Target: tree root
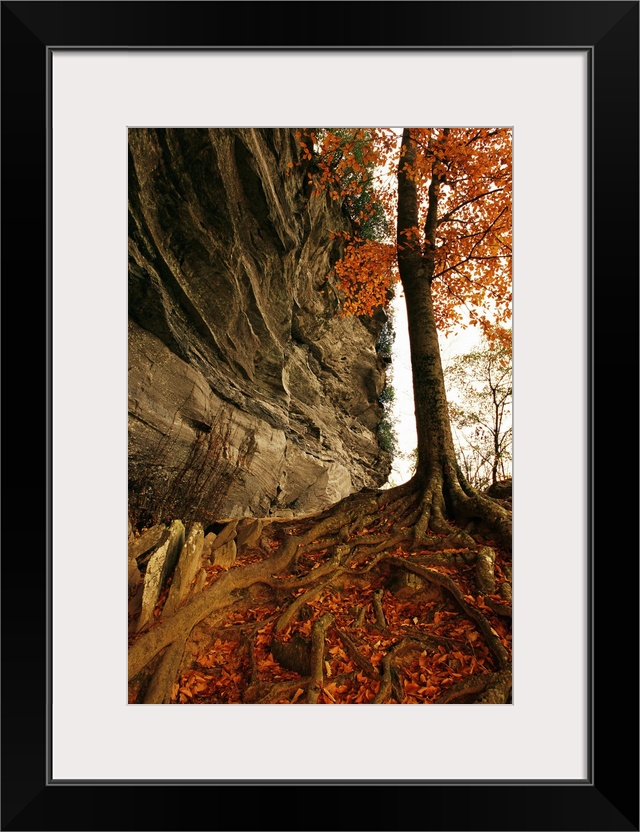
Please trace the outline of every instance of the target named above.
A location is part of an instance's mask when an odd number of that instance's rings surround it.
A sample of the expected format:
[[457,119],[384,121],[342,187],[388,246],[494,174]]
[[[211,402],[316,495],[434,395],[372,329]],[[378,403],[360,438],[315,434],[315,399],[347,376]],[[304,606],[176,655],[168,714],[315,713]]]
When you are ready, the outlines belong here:
[[311,704],[316,703],[323,684],[324,676],[324,670],[323,666],[325,641],[325,632],[329,626],[334,622],[334,616],[328,613],[323,615],[314,623],[312,631],[311,658],[311,677],[308,685],[307,702]]
[[382,663],[383,667],[383,672],[380,687],[373,700],[373,704],[381,704],[387,701],[392,692],[394,684],[393,676],[394,672],[393,663],[395,658],[404,651],[410,649],[415,648],[416,644],[423,643],[413,638],[404,638],[390,649],[385,656]]
[[508,652],[492,628],[485,616],[469,604],[464,598],[460,590],[451,578],[434,570],[414,564],[406,558],[391,557],[390,561],[406,569],[419,575],[429,581],[445,588],[451,595],[464,614],[474,621],[482,632],[492,652],[496,658],[500,668],[505,668],[509,663]]
[[392,668],[391,670],[392,653],[390,652],[383,658],[383,673],[379,688],[373,700],[373,704],[381,704],[387,701],[391,694],[392,690]]
[[507,701],[511,691],[511,670],[507,669],[496,673],[491,673],[471,677],[455,684],[451,687],[437,700],[437,704],[456,703],[485,702],[495,704],[503,704]]
[[384,631],[388,630],[387,623],[382,605],[382,598],[384,594],[384,590],[380,589],[373,593],[373,605],[377,624],[380,630]]
[[[495,534],[500,544],[510,550],[512,543],[512,531],[511,512],[497,501],[474,490],[459,473],[454,480],[450,480],[448,487],[453,514],[460,520],[467,518],[477,518],[487,529]],[[465,534],[446,518],[447,512],[443,490],[443,484],[436,480],[434,484],[426,487],[420,504],[420,514],[414,525],[414,538],[417,543],[429,543],[431,539],[430,531],[436,535],[447,535],[462,538]]]
[[498,602],[491,598],[485,598],[485,603],[499,616],[511,619],[512,617],[512,605],[508,603],[502,603]]
[[[316,516],[265,525],[260,541],[245,554],[240,546],[236,562],[226,572],[214,571],[213,582],[166,619],[156,620],[130,640],[129,679],[153,676],[137,702],[170,703],[180,673],[180,702],[297,702],[314,704],[340,702],[463,702],[502,703],[510,701],[510,603],[496,599],[510,597],[510,550],[472,538],[445,516],[445,501],[426,490],[420,493],[405,484],[398,489],[353,495]],[[397,569],[410,572],[439,589],[436,593],[412,581],[397,589]],[[294,643],[304,644],[308,662],[285,663]],[[464,490],[464,498],[472,503],[476,496]],[[256,562],[257,552],[273,553]]]
[[492,679],[483,692],[477,699],[477,703],[498,704],[504,704],[509,701],[511,696],[512,684],[512,678],[511,669],[507,668],[500,673],[495,673]]
[[336,633],[345,647],[349,656],[354,662],[359,667],[371,678],[376,679],[380,677],[379,671],[375,668],[369,660],[361,654],[353,640],[343,631],[336,629]]
[[335,569],[330,577],[311,589],[307,591],[293,602],[289,606],[276,622],[274,629],[276,633],[280,633],[289,626],[289,625],[296,617],[301,607],[321,594],[324,589],[331,584],[331,581],[340,570]]
[[172,689],[181,664],[188,636],[177,640],[167,648],[154,674],[143,700],[144,704],[164,704],[170,701],[172,694]]
[[310,678],[301,678],[295,680],[277,683],[270,688],[268,692],[258,699],[256,704],[265,704],[273,702],[285,697],[292,692],[299,689],[306,690],[310,681]]

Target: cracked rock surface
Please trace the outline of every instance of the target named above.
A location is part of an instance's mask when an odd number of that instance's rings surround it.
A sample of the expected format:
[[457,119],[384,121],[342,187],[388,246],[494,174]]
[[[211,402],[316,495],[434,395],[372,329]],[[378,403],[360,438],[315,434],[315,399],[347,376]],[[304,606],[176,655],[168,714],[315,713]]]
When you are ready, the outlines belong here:
[[[323,197],[311,198],[305,187],[305,166],[288,167],[300,157],[293,129],[137,129],[129,130],[129,466],[134,475],[154,457],[167,471],[180,469],[196,436],[215,430],[223,413],[229,431],[225,459],[237,469],[220,510],[221,516],[302,514],[314,511],[364,487],[380,487],[389,475],[390,457],[378,445],[377,428],[383,413],[378,400],[385,383],[384,361],[375,351],[385,314],[371,319],[338,317],[338,299],[332,267],[340,253],[340,242],[332,235],[348,226],[339,206]],[[164,438],[171,438],[160,461],[156,450]]]

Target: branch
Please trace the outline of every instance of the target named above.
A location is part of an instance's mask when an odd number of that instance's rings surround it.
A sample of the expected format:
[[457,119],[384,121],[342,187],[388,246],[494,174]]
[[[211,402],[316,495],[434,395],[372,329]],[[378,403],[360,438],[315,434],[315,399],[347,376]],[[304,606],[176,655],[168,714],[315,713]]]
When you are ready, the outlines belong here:
[[503,191],[504,187],[485,192],[484,192],[474,197],[468,199],[461,203],[439,219],[437,221],[437,226],[448,221],[452,215],[467,205],[473,203],[486,196]]

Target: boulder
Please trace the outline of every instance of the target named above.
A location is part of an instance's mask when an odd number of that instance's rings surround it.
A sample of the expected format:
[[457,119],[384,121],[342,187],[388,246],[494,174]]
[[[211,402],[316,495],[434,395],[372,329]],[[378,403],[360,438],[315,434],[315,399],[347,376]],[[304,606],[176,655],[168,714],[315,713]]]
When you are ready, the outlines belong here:
[[191,527],[181,551],[174,572],[169,594],[163,608],[162,617],[169,617],[185,601],[190,592],[192,583],[201,564],[204,542],[204,531],[201,523],[195,522]]
[[254,519],[247,521],[242,521],[239,525],[237,531],[236,543],[238,548],[253,548],[258,544],[264,527],[267,521],[263,519]]
[[236,560],[237,553],[237,549],[235,540],[230,540],[221,547],[214,550],[213,555],[213,561],[214,565],[222,567],[226,569],[230,568]]
[[139,538],[129,538],[128,550],[129,558],[140,559],[147,553],[159,545],[163,539],[166,539],[166,526],[163,524],[159,524],[147,530]]
[[487,488],[485,492],[487,495],[501,500],[512,500],[512,478],[507,478],[507,479],[499,481]]
[[213,552],[225,545],[230,541],[235,539],[237,535],[237,529],[239,520],[235,519],[228,522],[211,543],[211,551]]
[[203,545],[202,558],[202,562],[211,561],[213,546],[215,539],[216,541],[217,536],[214,532],[209,532],[204,538]]
[[183,523],[179,520],[174,520],[169,527],[167,538],[153,553],[148,562],[144,578],[144,586],[141,611],[137,626],[138,632],[152,620],[154,609],[166,580],[173,570],[184,543],[185,531]]

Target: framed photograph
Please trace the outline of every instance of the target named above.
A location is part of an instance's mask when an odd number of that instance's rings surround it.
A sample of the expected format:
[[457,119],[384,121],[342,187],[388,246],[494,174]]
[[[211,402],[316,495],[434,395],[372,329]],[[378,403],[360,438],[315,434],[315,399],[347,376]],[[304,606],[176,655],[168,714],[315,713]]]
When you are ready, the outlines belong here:
[[[637,632],[637,534],[623,532],[638,514],[635,496],[637,416],[637,348],[638,274],[638,2],[79,2],[3,2],[3,266],[11,328],[44,341],[35,381],[23,364],[34,350],[6,351],[7,412],[19,411],[21,450],[7,465],[8,520],[3,568],[3,830],[229,829],[638,830]],[[127,695],[125,546],[127,518],[127,212],[130,132],[154,129],[302,129],[333,124],[366,127],[502,127],[513,141],[513,271],[514,451],[513,697],[492,709],[461,698],[434,709],[372,703],[330,708],[265,707],[262,702],[155,709]],[[46,463],[39,477],[24,456]]]

